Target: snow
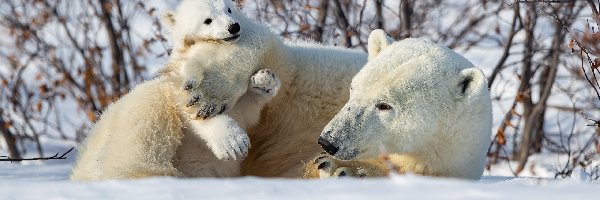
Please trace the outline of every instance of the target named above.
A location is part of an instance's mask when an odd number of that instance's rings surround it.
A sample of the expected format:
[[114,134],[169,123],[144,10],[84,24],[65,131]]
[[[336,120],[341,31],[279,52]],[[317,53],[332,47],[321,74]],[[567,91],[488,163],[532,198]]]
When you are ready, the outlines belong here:
[[[220,179],[211,178],[197,179],[181,179],[169,177],[160,177],[137,180],[115,180],[95,182],[73,182],[68,179],[77,150],[68,154],[66,160],[30,161],[20,163],[0,162],[0,200],[9,199],[82,199],[90,200],[101,199],[259,199],[263,200],[276,199],[434,199],[459,199],[463,200],[478,199],[593,199],[600,196],[600,180],[590,180],[588,172],[576,169],[572,178],[558,180],[554,178],[553,167],[559,167],[556,155],[535,155],[531,160],[530,165],[525,172],[526,177],[513,177],[506,162],[492,166],[479,181],[470,181],[454,179],[423,177],[408,175],[377,179],[354,179],[350,178],[336,179],[313,180],[249,177]],[[61,154],[77,144],[76,143],[42,137],[46,157],[57,153]],[[30,151],[23,157],[36,157],[38,152]],[[6,155],[6,151],[0,150],[0,155]],[[509,163],[514,167],[516,163]]]
[[[469,181],[454,179],[423,177],[411,175],[395,175],[389,178],[375,179],[355,179],[351,178],[316,180],[288,179],[250,177],[219,179],[210,178],[200,179],[181,179],[169,177],[160,177],[136,180],[115,180],[95,182],[73,182],[68,179],[76,151],[68,154],[68,160],[56,160],[16,163],[0,162],[0,199],[176,199],[330,199],[459,199],[463,200],[478,199],[591,199],[600,196],[600,180],[590,181],[587,172],[578,171],[573,178],[560,180],[544,178],[497,176],[484,176],[480,181]],[[55,145],[46,152],[64,152],[72,144],[66,143],[61,145]]]

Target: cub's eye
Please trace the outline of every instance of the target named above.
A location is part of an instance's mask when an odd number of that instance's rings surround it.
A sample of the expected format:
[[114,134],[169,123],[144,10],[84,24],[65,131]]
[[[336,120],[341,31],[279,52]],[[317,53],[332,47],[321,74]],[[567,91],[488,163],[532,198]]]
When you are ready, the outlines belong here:
[[378,110],[383,111],[391,110],[392,108],[389,104],[383,103],[377,103],[375,106]]
[[232,13],[230,8],[228,8],[228,13]]
[[204,24],[208,25],[212,23],[212,19],[208,18],[204,21]]

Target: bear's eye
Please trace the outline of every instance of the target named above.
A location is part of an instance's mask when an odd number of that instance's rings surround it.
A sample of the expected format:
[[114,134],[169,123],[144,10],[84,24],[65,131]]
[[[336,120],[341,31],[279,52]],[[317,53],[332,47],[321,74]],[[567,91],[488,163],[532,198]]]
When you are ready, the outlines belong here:
[[228,8],[228,13],[232,13],[230,8]]
[[375,106],[378,110],[383,111],[391,110],[392,108],[389,104],[383,103],[377,103]]
[[204,24],[209,25],[211,22],[212,24],[212,19],[208,18],[204,21]]

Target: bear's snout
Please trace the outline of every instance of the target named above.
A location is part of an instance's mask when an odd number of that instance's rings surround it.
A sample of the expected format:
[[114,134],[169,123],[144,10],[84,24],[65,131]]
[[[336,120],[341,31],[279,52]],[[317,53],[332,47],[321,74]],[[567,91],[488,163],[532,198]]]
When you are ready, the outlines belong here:
[[228,28],[229,33],[232,34],[236,34],[240,32],[240,28],[241,29],[239,24],[237,23],[233,23],[235,24],[230,25]]
[[331,155],[335,155],[339,149],[339,147],[334,146],[334,145],[324,138],[319,136],[318,143],[322,148],[324,150],[329,154]]

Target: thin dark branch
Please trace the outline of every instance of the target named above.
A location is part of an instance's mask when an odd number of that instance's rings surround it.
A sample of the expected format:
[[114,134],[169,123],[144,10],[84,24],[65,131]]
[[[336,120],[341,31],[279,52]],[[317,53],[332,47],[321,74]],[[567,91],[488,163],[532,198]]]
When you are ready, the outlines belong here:
[[18,162],[23,161],[43,160],[59,160],[63,159],[63,160],[67,158],[66,155],[71,152],[74,148],[75,147],[71,147],[70,149],[61,155],[59,156],[58,154],[60,153],[56,153],[55,155],[47,157],[28,158],[11,158],[7,156],[0,156],[0,161]]
[[506,42],[504,45],[504,50],[501,57],[488,80],[488,87],[492,88],[491,87],[498,74],[504,67],[504,65],[506,61],[510,54],[510,50],[512,46],[514,37],[518,31],[517,30],[517,26],[518,20],[517,20],[520,14],[520,8],[519,4],[514,4],[514,15],[512,20],[510,32]]

